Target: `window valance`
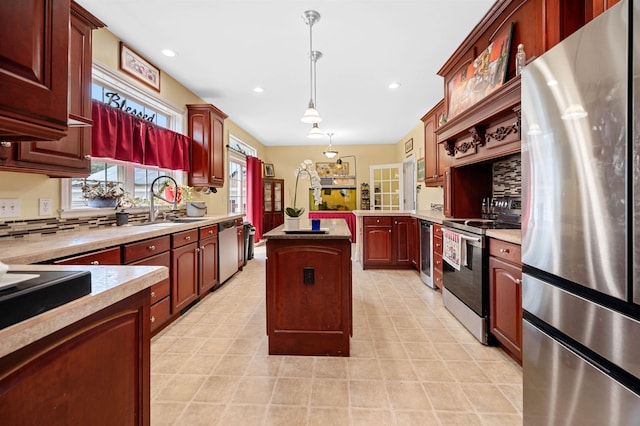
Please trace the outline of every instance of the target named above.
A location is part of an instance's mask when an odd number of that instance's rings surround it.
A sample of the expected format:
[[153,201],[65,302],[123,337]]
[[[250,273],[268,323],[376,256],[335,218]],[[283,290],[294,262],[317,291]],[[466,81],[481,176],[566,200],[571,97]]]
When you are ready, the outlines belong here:
[[93,121],[92,136],[92,156],[107,158],[170,169],[189,171],[189,149],[190,139],[184,135],[155,125],[123,111],[93,99],[92,104],[92,117]]

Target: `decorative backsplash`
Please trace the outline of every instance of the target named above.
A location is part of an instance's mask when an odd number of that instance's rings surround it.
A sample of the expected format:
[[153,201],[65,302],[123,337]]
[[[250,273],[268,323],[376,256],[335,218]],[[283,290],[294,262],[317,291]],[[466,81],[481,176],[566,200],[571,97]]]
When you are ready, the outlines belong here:
[[506,197],[504,196],[520,197],[522,180],[521,175],[521,154],[515,154],[502,160],[493,163],[493,198]]

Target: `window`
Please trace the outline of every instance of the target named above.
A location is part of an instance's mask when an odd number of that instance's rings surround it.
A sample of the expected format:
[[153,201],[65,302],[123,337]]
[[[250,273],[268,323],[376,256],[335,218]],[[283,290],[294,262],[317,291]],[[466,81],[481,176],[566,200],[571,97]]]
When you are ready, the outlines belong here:
[[229,213],[242,214],[246,214],[247,194],[247,180],[246,155],[256,156],[256,150],[236,137],[230,134],[229,137],[229,144],[230,148],[228,156],[228,168],[229,172],[228,179],[228,197],[229,201],[228,210]]
[[[88,206],[82,195],[81,184],[86,180],[118,183],[141,205],[149,205],[148,196],[150,185],[155,178],[161,175],[168,175],[174,178],[180,184],[186,181],[185,173],[181,171],[173,171],[156,167],[124,162],[106,158],[92,158],[91,169],[91,176],[83,178],[64,179],[61,192],[62,196],[61,204],[66,217],[69,211],[74,211],[71,216],[76,215]],[[181,111],[173,107],[160,98],[156,98],[128,83],[111,70],[99,64],[93,64],[92,98],[121,109],[161,126],[180,132],[182,127],[182,115]],[[94,214],[96,209],[92,209],[86,214]]]
[[370,184],[373,189],[373,210],[400,210],[403,203],[403,194],[399,183],[403,181],[403,175],[402,164],[385,164],[387,165],[370,166]]

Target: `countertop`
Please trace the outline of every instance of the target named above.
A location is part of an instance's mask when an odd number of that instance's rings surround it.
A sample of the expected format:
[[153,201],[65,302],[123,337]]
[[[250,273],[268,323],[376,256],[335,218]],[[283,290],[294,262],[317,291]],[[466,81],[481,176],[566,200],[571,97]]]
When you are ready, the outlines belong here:
[[487,236],[493,238],[498,239],[516,244],[521,245],[521,230],[517,229],[516,230],[510,229],[494,229],[490,230],[487,230],[486,233]]
[[404,216],[415,217],[419,219],[427,220],[432,222],[441,224],[446,219],[443,212],[434,210],[354,210],[353,213],[357,216]]
[[[91,272],[92,289],[90,294],[0,330],[0,357],[7,355],[86,317],[143,290],[168,277],[168,268],[159,266],[82,266],[81,269]],[[9,270],[32,271],[68,271],[78,270],[79,266],[29,265],[12,265]]]
[[[282,239],[299,240],[303,239],[307,240],[312,239],[318,240],[337,239],[351,239],[351,233],[344,219],[321,219],[320,228],[328,231],[323,234],[319,233],[301,234],[289,234],[285,232],[283,224],[273,229],[263,235],[263,239]],[[311,230],[310,222],[308,220],[300,219],[300,230]]]
[[205,216],[201,220],[187,223],[163,222],[139,226],[132,225],[104,227],[93,229],[72,231],[21,239],[6,239],[0,240],[0,261],[9,264],[30,264],[37,263],[102,249],[116,245],[129,243],[213,224],[233,219],[242,218],[243,215],[234,214]]

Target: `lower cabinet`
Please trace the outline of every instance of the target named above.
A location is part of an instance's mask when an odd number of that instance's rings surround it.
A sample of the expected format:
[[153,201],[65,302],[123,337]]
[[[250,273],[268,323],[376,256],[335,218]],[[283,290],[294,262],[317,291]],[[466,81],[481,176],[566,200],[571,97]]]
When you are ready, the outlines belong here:
[[442,253],[443,249],[442,230],[442,225],[434,223],[433,228],[433,279],[434,285],[442,290],[444,289],[443,272],[443,264]]
[[171,235],[171,307],[174,314],[178,313],[198,298],[198,274],[199,264],[198,259],[200,250],[198,246],[198,230],[195,229],[177,233]]
[[417,230],[413,230],[411,223],[414,218],[406,216],[364,216],[363,221],[363,269],[372,268],[389,268],[394,269],[415,268],[417,263],[415,251],[415,239],[411,234]]
[[198,292],[201,296],[219,284],[218,255],[219,246],[218,233],[218,224],[200,228],[199,233],[199,271]]
[[149,290],[146,289],[0,359],[0,416],[4,425],[90,425],[94,424],[115,425],[150,425],[150,358],[149,311]]
[[522,318],[521,285],[522,273],[520,256],[521,252],[520,246],[499,240],[490,239],[490,257],[489,261],[490,279],[490,332],[507,351],[518,361],[522,363]]
[[67,258],[54,261],[53,263],[59,265],[121,265],[121,250],[119,246],[84,254]]

